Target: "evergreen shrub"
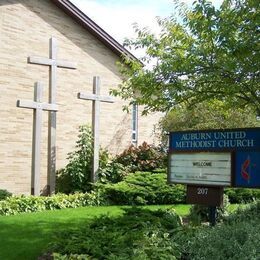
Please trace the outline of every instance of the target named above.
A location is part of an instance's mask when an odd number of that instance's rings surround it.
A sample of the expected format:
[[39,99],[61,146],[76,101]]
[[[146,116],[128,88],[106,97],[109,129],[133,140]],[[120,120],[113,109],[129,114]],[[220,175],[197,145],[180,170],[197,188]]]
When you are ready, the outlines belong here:
[[[123,216],[115,217],[105,215],[95,219],[88,225],[82,226],[75,230],[66,231],[58,234],[49,251],[51,251],[59,254],[59,256],[64,255],[85,255],[87,259],[157,259],[176,259],[176,256],[181,256],[177,246],[172,239],[175,235],[177,231],[181,226],[181,221],[178,215],[172,209],[164,210],[151,211],[147,209],[136,208],[125,209]],[[62,258],[56,258],[61,260]]]
[[4,189],[0,189],[0,201],[3,200],[4,200],[9,197],[12,196],[12,195],[13,194],[8,191]]
[[164,204],[185,203],[186,190],[183,185],[171,185],[167,184],[166,173],[165,171],[161,172],[137,172],[133,174],[126,176],[124,180],[118,183],[114,184],[109,184],[103,185],[103,194],[106,200],[108,200],[111,204],[122,205],[143,205]]

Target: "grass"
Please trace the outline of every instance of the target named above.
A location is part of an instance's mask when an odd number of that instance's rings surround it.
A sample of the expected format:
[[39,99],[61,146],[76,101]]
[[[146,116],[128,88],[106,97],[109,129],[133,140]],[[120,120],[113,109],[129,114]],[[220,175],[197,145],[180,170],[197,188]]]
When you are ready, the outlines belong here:
[[[34,260],[45,251],[49,243],[50,243],[55,232],[74,228],[88,223],[92,219],[97,216],[108,214],[112,216],[122,215],[124,207],[118,206],[109,206],[107,207],[88,207],[73,209],[68,209],[52,211],[47,211],[35,213],[22,214],[14,216],[0,216],[0,235],[1,239],[0,248],[0,259],[7,260]],[[190,207],[189,205],[177,205],[173,206],[165,205],[160,206],[147,206],[143,207],[153,210],[160,208],[164,208],[175,207],[177,214],[182,216],[187,215]]]

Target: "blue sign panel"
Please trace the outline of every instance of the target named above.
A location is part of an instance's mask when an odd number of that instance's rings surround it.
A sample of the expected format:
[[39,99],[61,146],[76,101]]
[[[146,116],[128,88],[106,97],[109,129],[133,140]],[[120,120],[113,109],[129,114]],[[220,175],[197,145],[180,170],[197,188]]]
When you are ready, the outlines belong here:
[[246,129],[219,130],[205,131],[197,131],[175,132],[170,132],[170,151],[213,151],[226,150],[230,151],[239,150],[251,150],[260,149],[260,128],[250,128]]
[[235,156],[236,160],[235,165],[235,181],[234,186],[239,187],[260,187],[260,151],[238,151]]
[[260,127],[256,128],[236,129],[218,130],[171,132],[170,136],[169,153],[181,153],[185,154],[207,152],[217,152],[232,153],[231,167],[232,171],[232,182],[234,187],[260,188]]

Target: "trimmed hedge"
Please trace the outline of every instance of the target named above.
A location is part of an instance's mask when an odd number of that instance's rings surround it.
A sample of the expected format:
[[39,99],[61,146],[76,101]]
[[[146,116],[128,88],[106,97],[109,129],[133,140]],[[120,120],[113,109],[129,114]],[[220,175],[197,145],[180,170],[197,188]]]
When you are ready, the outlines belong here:
[[61,194],[54,195],[50,197],[30,196],[18,196],[8,197],[6,200],[0,201],[0,215],[15,215],[20,213],[29,212],[35,212],[47,210],[53,210],[67,208],[74,208],[86,206],[96,206],[101,204],[102,202],[99,197],[98,193],[91,192],[93,193],[79,193],[67,195]]

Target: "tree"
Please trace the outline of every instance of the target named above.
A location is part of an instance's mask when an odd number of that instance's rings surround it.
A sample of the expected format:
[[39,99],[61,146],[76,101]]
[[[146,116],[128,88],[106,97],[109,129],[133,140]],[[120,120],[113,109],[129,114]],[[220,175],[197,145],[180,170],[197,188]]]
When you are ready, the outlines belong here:
[[215,100],[220,100],[234,108],[250,107],[258,115],[260,115],[259,52],[259,28],[260,20],[258,0],[224,0],[218,10],[211,3],[204,0],[200,0],[195,2],[190,9],[183,4],[176,2],[176,9],[179,17],[173,15],[165,19],[158,19],[158,23],[161,28],[161,33],[157,36],[149,32],[149,30],[136,28],[137,38],[133,40],[127,40],[126,45],[130,48],[145,49],[145,56],[140,60],[150,66],[144,66],[138,61],[125,58],[121,70],[125,78],[118,90],[113,90],[112,93],[124,99],[131,99],[138,104],[145,105],[145,113],[153,111],[168,111],[184,102],[189,106],[206,101]]
[[192,130],[215,129],[237,128],[246,127],[260,127],[260,123],[249,108],[239,109],[234,109],[226,107],[225,103],[217,100],[210,101],[206,101],[197,104],[190,108],[184,105],[178,107],[173,109],[161,120],[160,125],[161,130],[165,132],[184,130]]

